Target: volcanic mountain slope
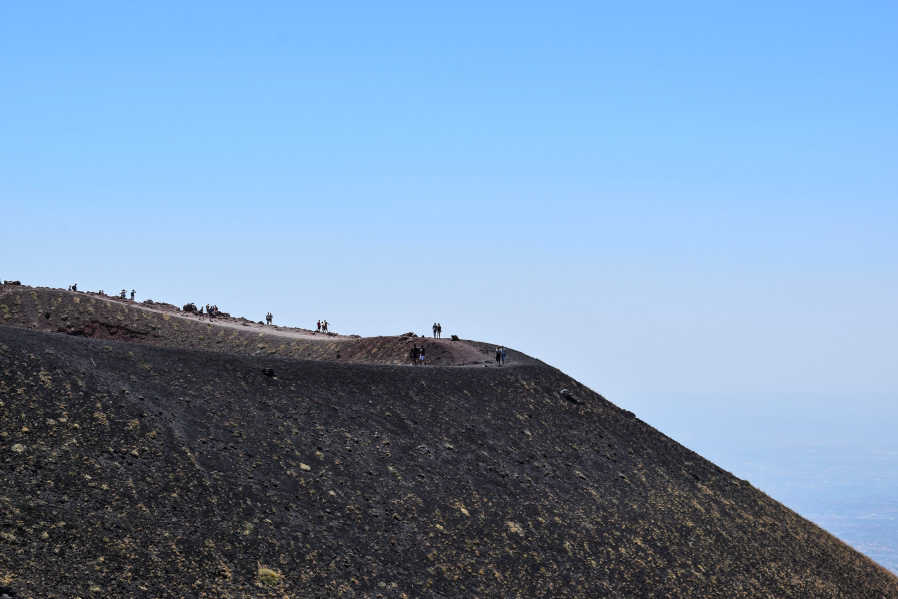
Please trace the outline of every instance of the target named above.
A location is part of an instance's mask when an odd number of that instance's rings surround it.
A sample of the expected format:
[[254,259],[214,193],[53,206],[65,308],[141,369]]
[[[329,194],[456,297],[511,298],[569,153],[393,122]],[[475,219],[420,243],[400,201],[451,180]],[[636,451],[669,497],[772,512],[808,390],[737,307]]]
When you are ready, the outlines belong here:
[[[557,370],[535,361],[505,368],[421,367],[336,362],[121,342],[0,325],[0,584],[26,597],[500,597],[898,597],[898,580],[879,566],[752,487],[686,449]],[[119,326],[137,331],[137,324],[123,320]],[[21,315],[6,304],[11,322]]]

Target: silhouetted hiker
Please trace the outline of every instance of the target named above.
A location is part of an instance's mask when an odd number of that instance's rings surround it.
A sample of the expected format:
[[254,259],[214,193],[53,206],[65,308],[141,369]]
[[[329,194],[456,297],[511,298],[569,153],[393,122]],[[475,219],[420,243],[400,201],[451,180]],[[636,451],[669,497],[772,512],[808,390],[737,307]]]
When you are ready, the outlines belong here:
[[326,333],[328,333],[329,324],[325,319],[322,324],[323,330]]
[[124,300],[125,298],[126,300],[126,293],[127,293],[125,289],[122,289],[120,293],[120,298]]
[[201,319],[205,319],[204,318],[203,306],[200,306],[197,311]]
[[442,333],[441,325],[440,323],[437,323],[437,338],[441,338],[441,331]]
[[136,291],[133,289],[132,288],[131,295],[131,301],[134,301],[135,299]]
[[504,365],[506,361],[507,355],[506,347],[502,346],[501,351],[501,364]]
[[273,316],[269,311],[266,316],[266,321],[268,325],[271,325],[273,317]]
[[317,323],[317,328],[316,332],[320,332],[321,330],[321,322],[320,319]]
[[419,356],[420,365],[426,365],[425,354],[425,349],[422,345]]
[[420,349],[418,348],[416,344],[415,343],[410,353],[412,364],[416,366],[418,359],[420,353]]
[[497,364],[499,364],[501,360],[501,348],[497,347],[495,351],[495,359]]
[[71,290],[77,292],[77,284],[73,284],[71,287]]
[[433,327],[433,337],[436,338],[437,336],[437,329],[438,331],[437,325],[438,324],[434,323],[432,329]]

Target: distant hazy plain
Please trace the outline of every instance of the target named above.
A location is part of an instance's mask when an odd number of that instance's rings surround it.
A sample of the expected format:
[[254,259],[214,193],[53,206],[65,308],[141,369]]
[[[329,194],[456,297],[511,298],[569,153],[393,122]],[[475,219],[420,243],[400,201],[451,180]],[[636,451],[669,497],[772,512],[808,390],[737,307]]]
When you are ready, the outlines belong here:
[[898,440],[895,435],[895,424],[898,420],[898,396],[844,395],[782,396],[758,396],[635,398],[620,403],[663,432],[773,497],[894,572],[898,575]]

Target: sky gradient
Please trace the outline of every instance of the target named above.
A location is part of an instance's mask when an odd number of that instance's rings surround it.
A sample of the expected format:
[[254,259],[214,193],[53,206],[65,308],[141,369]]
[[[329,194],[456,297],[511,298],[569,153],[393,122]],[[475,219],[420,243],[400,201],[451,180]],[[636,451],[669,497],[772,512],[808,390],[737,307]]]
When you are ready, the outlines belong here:
[[[664,420],[677,397],[742,398],[770,411],[790,397],[863,396],[871,420],[898,399],[898,116],[898,6],[888,2],[756,2],[749,5],[573,2],[551,8],[541,3],[460,3],[438,7],[421,3],[346,3],[334,8],[293,3],[162,2],[139,6],[97,2],[88,5],[37,3],[0,6],[0,205],[0,277],[46,286],[138,291],[138,299],[216,304],[230,313],[260,319],[271,310],[276,323],[308,327],[326,317],[337,332],[369,335],[426,332],[439,320],[447,333],[516,347],[561,369],[670,434],[689,436],[682,419]],[[683,402],[697,411],[691,426],[702,427],[701,404]]]

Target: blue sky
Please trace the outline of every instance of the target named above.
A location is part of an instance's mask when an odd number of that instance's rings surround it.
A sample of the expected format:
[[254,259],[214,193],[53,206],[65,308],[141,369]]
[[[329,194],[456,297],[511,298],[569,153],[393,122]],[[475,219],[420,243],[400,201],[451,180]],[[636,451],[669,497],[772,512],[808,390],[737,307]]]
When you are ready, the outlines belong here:
[[345,3],[337,8],[290,3],[154,3],[150,5],[6,3],[0,9],[0,202],[3,206],[0,275],[32,284],[112,291],[137,288],[139,299],[204,303],[259,319],[270,309],[277,323],[306,326],[326,317],[337,331],[367,335],[425,331],[438,319],[448,334],[502,343],[544,359],[654,423],[666,413],[661,404],[676,396],[802,396],[831,393],[898,399],[898,168],[897,5],[885,2],[628,3],[574,2],[552,7],[543,3]]

